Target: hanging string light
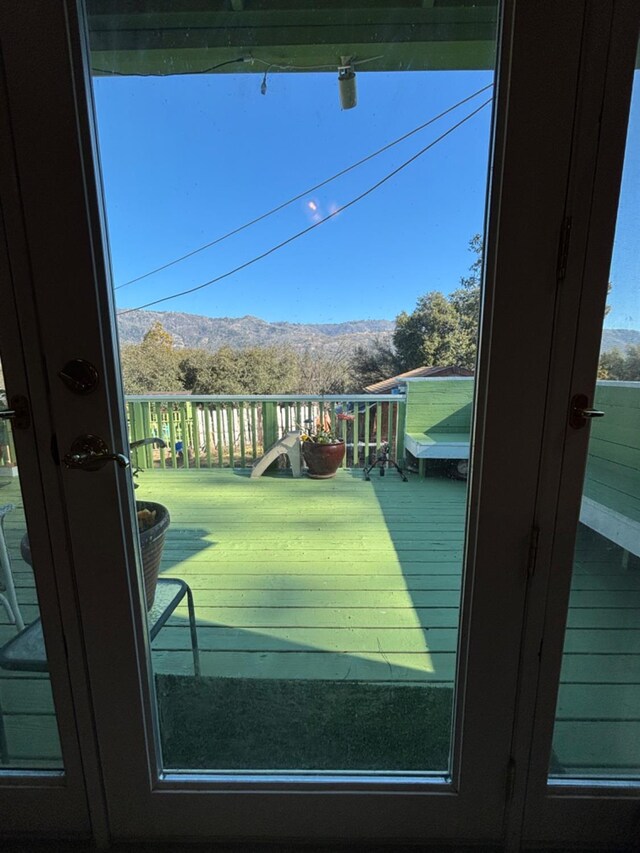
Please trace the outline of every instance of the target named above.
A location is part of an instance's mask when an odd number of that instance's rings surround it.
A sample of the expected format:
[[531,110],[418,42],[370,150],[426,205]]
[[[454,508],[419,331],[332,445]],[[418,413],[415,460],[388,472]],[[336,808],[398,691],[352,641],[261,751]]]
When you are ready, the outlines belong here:
[[341,57],[342,64],[338,67],[338,78],[339,92],[341,108],[345,110],[351,109],[355,107],[357,103],[356,82],[356,75],[351,57]]

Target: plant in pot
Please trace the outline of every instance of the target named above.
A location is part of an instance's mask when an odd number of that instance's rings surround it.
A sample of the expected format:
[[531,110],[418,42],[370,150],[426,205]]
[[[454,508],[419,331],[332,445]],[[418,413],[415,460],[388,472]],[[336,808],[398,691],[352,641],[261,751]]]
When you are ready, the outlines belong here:
[[302,454],[308,469],[307,473],[309,477],[316,479],[325,479],[334,477],[343,460],[345,453],[345,442],[333,434],[330,422],[327,418],[322,417],[317,421],[305,421],[306,430],[301,433],[301,442]]
[[[142,561],[146,603],[148,611],[153,606],[163,548],[167,529],[170,523],[170,517],[168,509],[164,505],[155,502],[136,500],[137,521]],[[166,444],[163,440],[155,437],[136,440],[129,445],[132,450],[147,445],[165,448]],[[133,473],[134,478],[141,469],[136,464]],[[139,487],[135,482],[134,487]]]

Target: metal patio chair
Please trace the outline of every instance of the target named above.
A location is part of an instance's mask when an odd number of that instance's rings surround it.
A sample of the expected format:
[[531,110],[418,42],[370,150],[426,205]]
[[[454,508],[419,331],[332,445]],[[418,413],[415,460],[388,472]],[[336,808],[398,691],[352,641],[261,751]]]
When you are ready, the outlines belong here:
[[15,508],[13,504],[7,504],[0,507],[0,602],[4,607],[12,623],[16,625],[17,630],[21,631],[24,627],[24,622],[18,604],[12,575],[10,559],[4,533],[4,518]]

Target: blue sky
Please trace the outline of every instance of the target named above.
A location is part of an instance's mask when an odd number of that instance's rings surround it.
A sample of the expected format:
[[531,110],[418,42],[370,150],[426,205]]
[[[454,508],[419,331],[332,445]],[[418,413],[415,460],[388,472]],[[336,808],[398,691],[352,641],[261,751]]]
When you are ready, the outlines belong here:
[[[261,74],[192,75],[154,78],[95,78],[95,91],[114,280],[116,286],[227,232],[360,159],[491,81],[488,72],[435,72],[377,73],[358,71],[358,107],[349,111],[340,110],[336,73],[269,73],[267,95],[260,94]],[[204,290],[160,305],[156,308],[215,316],[255,315],[271,321],[330,322],[362,318],[394,318],[401,310],[412,310],[418,296],[430,290],[453,291],[473,259],[467,248],[469,239],[483,228],[491,111],[487,108],[362,202],[256,265]],[[350,200],[403,162],[485,99],[480,97],[388,152],[260,224],[172,268],[118,291],[118,308],[129,308],[201,283],[247,261]],[[638,252],[620,250],[613,271],[614,288],[609,326],[639,326],[637,288],[633,297],[627,291],[637,279]],[[638,223],[638,192],[620,215],[626,221]],[[631,160],[624,181],[637,187],[640,157]]]

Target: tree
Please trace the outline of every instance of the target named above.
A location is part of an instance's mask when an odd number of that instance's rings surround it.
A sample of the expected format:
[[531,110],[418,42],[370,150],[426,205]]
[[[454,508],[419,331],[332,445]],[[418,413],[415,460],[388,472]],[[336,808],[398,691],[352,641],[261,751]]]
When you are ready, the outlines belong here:
[[361,391],[368,386],[392,377],[401,371],[395,349],[378,336],[369,347],[357,346],[352,357],[351,368],[354,390]]
[[469,275],[460,279],[460,287],[447,296],[436,290],[419,297],[413,313],[402,312],[396,319],[396,326],[393,337],[393,342],[401,370],[406,371],[422,366],[441,366],[452,365],[475,368],[480,298],[480,281],[482,266],[482,240],[480,235],[475,235],[470,241],[468,249],[477,256],[470,267]]
[[173,350],[175,346],[174,337],[165,329],[160,321],[155,321],[143,337],[141,346],[155,352],[163,350],[168,352]]
[[183,389],[178,370],[178,354],[174,347],[174,339],[163,327],[161,323],[156,321],[145,335],[141,343],[124,345],[121,350],[121,365],[125,392],[131,394],[156,393],[178,393]]
[[605,379],[623,381],[640,381],[640,345],[628,345],[623,353],[617,348],[601,354],[598,373],[598,378]]
[[194,394],[251,394],[294,393],[298,386],[299,370],[298,359],[295,353],[288,348],[270,347],[259,347],[236,350],[229,347],[222,347],[213,354],[199,349],[183,350],[178,367],[183,389]]

